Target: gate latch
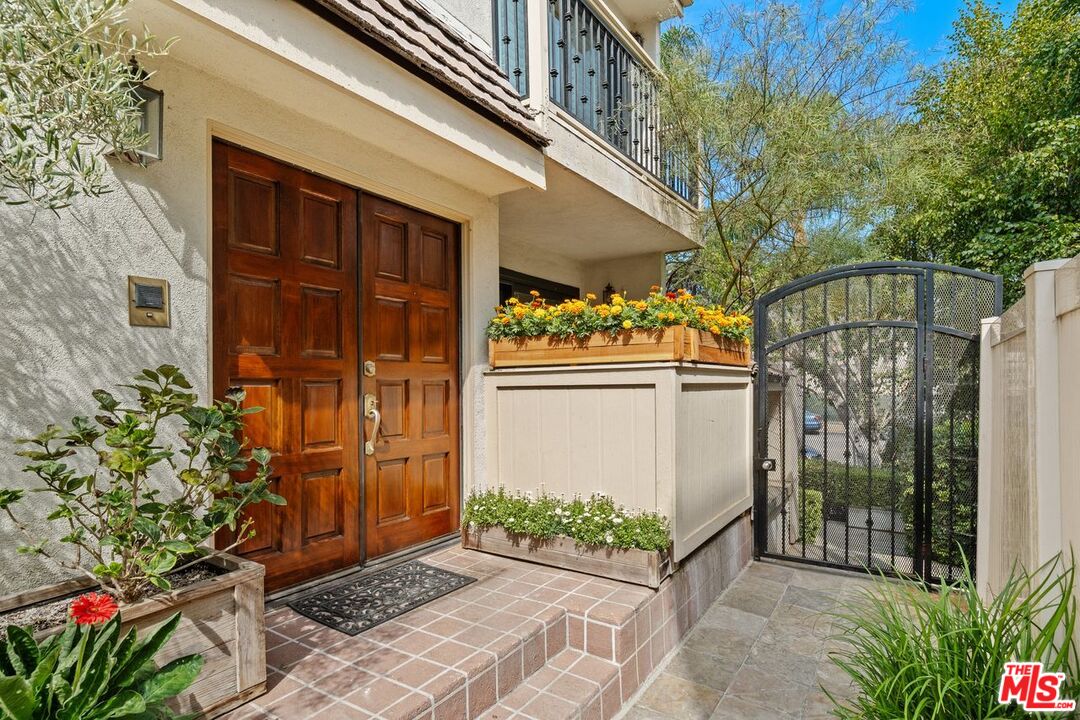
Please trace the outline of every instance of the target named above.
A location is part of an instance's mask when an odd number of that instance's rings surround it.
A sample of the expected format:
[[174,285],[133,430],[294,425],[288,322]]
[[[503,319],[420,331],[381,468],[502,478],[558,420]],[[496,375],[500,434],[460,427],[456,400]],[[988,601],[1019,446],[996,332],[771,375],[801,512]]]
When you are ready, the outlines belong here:
[[772,458],[765,458],[760,460],[760,464],[759,465],[761,470],[768,472],[774,471],[776,468],[776,460]]

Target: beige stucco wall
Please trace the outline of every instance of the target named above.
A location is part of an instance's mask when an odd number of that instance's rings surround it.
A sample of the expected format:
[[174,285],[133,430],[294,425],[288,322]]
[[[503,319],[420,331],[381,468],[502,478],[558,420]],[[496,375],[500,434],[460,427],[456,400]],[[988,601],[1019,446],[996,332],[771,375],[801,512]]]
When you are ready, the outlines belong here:
[[[582,294],[591,293],[602,298],[603,289],[609,284],[618,291],[626,291],[629,298],[644,298],[650,291],[651,286],[664,284],[664,253],[653,253],[623,257],[605,261],[581,262],[538,246],[511,240],[503,236],[500,243],[500,266],[519,272],[579,288]],[[557,302],[563,298],[546,298],[552,302]]]
[[[165,160],[144,168],[116,161],[110,165],[110,180],[115,191],[104,197],[81,201],[58,214],[0,206],[0,405],[0,474],[4,486],[26,486],[31,481],[19,472],[24,462],[13,455],[13,439],[37,432],[48,423],[93,412],[89,390],[122,382],[138,369],[168,362],[182,366],[203,399],[209,399],[210,231],[210,146],[215,134],[360,187],[376,191],[463,223],[463,463],[465,475],[484,473],[481,372],[486,368],[486,341],[482,332],[491,306],[497,302],[498,214],[495,200],[408,163],[362,140],[364,127],[352,136],[170,58],[160,63],[153,85],[165,90]],[[172,328],[130,328],[127,317],[127,279],[130,274],[168,279],[172,293]],[[0,593],[37,584],[55,576],[44,563],[15,555],[16,539],[8,522],[0,522]],[[35,532],[49,533],[38,494]]]

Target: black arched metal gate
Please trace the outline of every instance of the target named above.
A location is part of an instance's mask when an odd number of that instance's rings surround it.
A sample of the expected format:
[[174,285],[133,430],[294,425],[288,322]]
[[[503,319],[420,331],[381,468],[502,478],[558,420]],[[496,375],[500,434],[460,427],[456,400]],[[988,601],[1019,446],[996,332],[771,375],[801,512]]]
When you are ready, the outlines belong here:
[[981,319],[1001,313],[1001,277],[959,268],[912,262],[881,262],[836,268],[797,280],[760,298],[755,307],[755,358],[757,365],[755,393],[755,548],[759,556],[918,577],[934,582],[958,578],[966,558],[974,569],[977,473],[979,330]]

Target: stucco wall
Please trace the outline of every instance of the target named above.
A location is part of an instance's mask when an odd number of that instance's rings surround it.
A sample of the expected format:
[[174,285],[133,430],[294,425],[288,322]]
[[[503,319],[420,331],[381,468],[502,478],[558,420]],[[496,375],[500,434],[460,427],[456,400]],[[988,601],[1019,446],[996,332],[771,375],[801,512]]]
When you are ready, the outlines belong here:
[[503,237],[500,243],[500,266],[512,270],[556,282],[578,287],[583,295],[590,292],[601,298],[604,287],[610,283],[617,291],[626,291],[630,298],[645,298],[653,284],[663,285],[664,253],[652,253],[590,263],[580,262],[537,246],[513,241]]
[[[484,472],[482,373],[487,364],[483,329],[490,307],[497,303],[498,215],[495,201],[410,164],[354,137],[169,58],[162,62],[153,84],[165,90],[165,160],[144,168],[117,162],[111,165],[112,194],[79,202],[58,214],[0,206],[0,428],[0,485],[26,487],[32,480],[19,473],[24,461],[14,456],[13,438],[35,433],[51,422],[94,411],[89,391],[123,381],[138,369],[168,362],[182,366],[202,398],[209,399],[209,169],[211,132],[361,187],[367,178],[378,178],[381,192],[463,223],[463,403],[465,475]],[[168,279],[172,291],[172,328],[130,328],[127,318],[126,277],[131,274]],[[17,539],[9,523],[0,519],[0,594],[55,579],[56,573],[43,562],[16,555]],[[48,534],[42,495],[33,495],[36,533]]]

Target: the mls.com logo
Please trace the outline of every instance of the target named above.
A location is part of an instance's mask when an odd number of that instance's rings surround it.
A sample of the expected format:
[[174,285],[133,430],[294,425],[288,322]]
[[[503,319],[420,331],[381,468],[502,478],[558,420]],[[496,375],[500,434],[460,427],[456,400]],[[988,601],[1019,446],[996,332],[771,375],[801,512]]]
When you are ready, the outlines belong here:
[[1061,688],[1067,677],[1062,673],[1043,673],[1042,662],[1008,662],[1002,675],[998,700],[1002,705],[1015,701],[1027,712],[1066,712],[1076,710],[1076,700],[1060,698]]

